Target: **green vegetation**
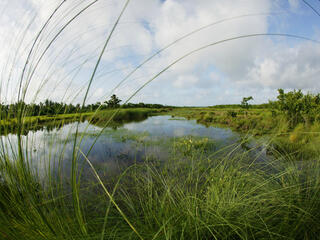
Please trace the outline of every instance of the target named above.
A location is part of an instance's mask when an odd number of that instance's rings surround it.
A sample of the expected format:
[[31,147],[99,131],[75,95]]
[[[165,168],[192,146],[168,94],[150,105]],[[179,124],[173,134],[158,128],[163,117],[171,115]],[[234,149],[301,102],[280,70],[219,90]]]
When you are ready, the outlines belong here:
[[[189,239],[318,239],[320,234],[320,154],[318,148],[320,141],[319,95],[304,94],[300,91],[285,93],[280,88],[278,101],[267,104],[248,106],[253,97],[243,98],[242,104],[199,108],[166,108],[159,104],[129,103],[132,97],[138,93],[141,89],[175,64],[190,55],[211,46],[238,39],[268,35],[268,33],[242,35],[206,45],[185,54],[156,74],[132,95],[120,108],[120,99],[114,94],[106,104],[86,104],[88,94],[103,55],[129,1],[126,1],[104,43],[87,84],[82,104],[73,105],[48,101],[43,104],[25,103],[25,97],[34,72],[43,56],[62,31],[95,2],[90,3],[66,23],[57,32],[49,30],[51,34],[43,35],[48,23],[65,0],[52,14],[36,36],[19,77],[17,103],[1,105],[1,136],[14,132],[15,138],[2,136],[0,144],[0,239],[49,239],[150,239],[154,240]],[[191,136],[154,141],[148,141],[147,134],[118,136],[118,141],[140,144],[144,147],[158,144],[169,153],[164,162],[151,155],[146,155],[143,163],[134,159],[122,158],[132,164],[117,175],[108,175],[110,169],[102,166],[110,159],[101,159],[100,165],[90,153],[101,135],[111,130],[103,131],[114,123],[122,124],[126,122],[144,120],[151,115],[169,114],[195,120],[201,124],[227,127],[246,135],[240,142],[223,147],[211,139]],[[35,145],[32,136],[22,136],[30,130],[36,130],[45,127],[57,127],[74,120],[76,125],[74,132],[68,131],[66,139],[61,140],[58,135],[53,135],[49,145],[40,139],[42,145]],[[141,63],[123,79],[121,84],[150,59],[175,43],[202,29],[200,28],[169,44]],[[249,146],[250,134],[268,138],[260,144]],[[82,147],[85,137],[92,137],[87,150]],[[93,135],[88,129],[91,123],[99,127]],[[84,119],[88,121],[83,133],[79,126]],[[279,36],[293,37],[307,40],[302,37],[285,34],[272,34]],[[44,154],[37,155],[36,147],[44,147]],[[41,39],[49,39],[45,47],[38,44]],[[268,153],[265,157],[259,149],[266,149]],[[58,148],[58,140],[62,147]]]
[[139,121],[144,120],[149,116],[155,115],[158,113],[163,112],[161,113],[168,111],[165,109],[153,109],[139,108],[136,108],[132,109],[126,109],[112,110],[108,110],[100,111],[92,116],[90,120],[90,122],[95,124],[98,125],[102,125],[107,124],[108,121],[111,120],[114,122],[123,123],[133,121]]
[[[84,121],[94,113],[84,113],[80,115],[80,113],[73,114],[64,114],[45,116],[31,116],[22,118],[21,130],[23,134],[27,134],[31,130],[37,130],[45,128],[51,129],[50,128],[60,127],[68,123],[76,121]],[[7,118],[9,119],[0,120],[0,135],[6,135],[10,133],[17,133],[19,127],[18,118]]]
[[[111,110],[113,109],[102,110],[95,112],[90,112],[67,114],[62,114],[42,116],[34,116],[24,117],[22,121],[22,126],[21,130],[23,134],[27,134],[31,130],[39,130],[45,128],[50,129],[63,126],[65,124],[77,121],[81,121],[82,122],[86,120],[96,125],[103,126],[110,120],[112,120],[108,125],[114,127],[122,125],[127,122],[134,121],[140,121],[144,120],[149,116],[159,113],[167,112],[169,110],[165,108],[159,108],[155,109],[149,108],[128,108],[130,109]],[[10,133],[17,133],[19,124],[17,118],[9,118],[0,120],[0,135],[6,135]]]
[[[31,116],[37,117],[42,116],[47,117],[51,117],[61,119],[66,118],[70,118],[71,114],[87,113],[91,113],[98,110],[106,110],[110,109],[119,108],[121,100],[114,94],[110,97],[110,101],[105,101],[103,105],[99,102],[82,106],[78,103],[77,105],[55,102],[47,99],[44,103],[40,102],[39,104],[33,103],[26,104],[23,100],[16,103],[8,104],[0,104],[0,120],[4,121],[17,118],[19,112],[28,122]],[[122,105],[121,104],[121,108],[156,108],[158,109],[163,108],[167,108],[169,107],[160,104],[132,103],[126,103]]]
[[294,128],[297,124],[302,123],[305,125],[310,125],[315,122],[320,121],[320,94],[315,95],[309,93],[305,95],[300,91],[302,90],[296,91],[296,90],[286,93],[284,93],[283,89],[279,89],[278,101],[271,103],[273,107],[281,111],[285,115],[288,122],[291,128]]
[[241,106],[245,109],[249,109],[250,106],[248,102],[251,100],[253,100],[253,97],[251,96],[249,97],[244,97],[241,103]]
[[100,105],[99,103],[95,104],[90,104],[81,108],[79,104],[74,105],[70,103],[70,104],[55,102],[47,99],[44,103],[40,102],[39,104],[33,103],[28,104],[23,101],[19,101],[18,103],[6,104],[0,104],[1,115],[1,119],[6,119],[17,118],[20,111],[24,117],[33,116],[54,116],[58,114],[69,114],[83,112],[91,112],[97,109]]
[[227,127],[241,133],[264,137],[268,136],[271,140],[270,148],[273,148],[285,154],[289,154],[293,156],[297,159],[303,160],[311,158],[317,158],[320,153],[318,146],[320,133],[320,94],[315,95],[310,93],[306,94],[296,90],[286,93],[282,89],[278,89],[279,94],[276,101],[271,101],[267,104],[249,107],[248,102],[252,97],[244,98],[241,105],[235,105],[217,106],[205,108],[177,108],[170,112],[171,115],[183,117],[190,119],[195,119],[199,123],[209,126],[214,126]]
[[[263,238],[278,239],[316,239],[320,231],[319,224],[320,217],[319,210],[319,162],[307,162],[303,169],[294,161],[281,155],[275,160],[260,166],[254,163],[255,159],[246,152],[222,155],[217,152],[213,155],[203,154],[211,146],[215,146],[207,139],[180,138],[171,147],[171,155],[167,162],[159,163],[148,157],[144,163],[132,165],[119,176],[111,178],[99,178],[99,181],[84,179],[79,183],[79,199],[81,206],[81,214],[85,220],[82,225],[86,232],[82,231],[74,216],[76,210],[68,188],[68,182],[56,180],[46,187],[40,185],[36,175],[28,173],[24,167],[19,167],[19,162],[6,161],[2,173],[0,204],[5,209],[0,217],[1,229],[0,233],[3,238],[18,239],[140,239],[169,239],[259,239]],[[229,152],[238,146],[230,146],[223,151]]]
[[[265,137],[269,135],[268,152],[272,158],[262,159],[260,154],[254,150],[264,146],[248,146],[246,138],[237,144],[226,146],[211,139],[191,136],[172,139],[152,140],[147,133],[137,134],[121,131],[113,136],[110,130],[103,132],[119,142],[131,142],[134,149],[135,144],[145,146],[157,146],[169,152],[165,162],[152,155],[146,155],[144,162],[136,162],[122,168],[119,174],[109,174],[109,169],[94,163],[82,153],[76,157],[81,164],[76,164],[74,170],[77,176],[75,187],[71,176],[63,176],[63,167],[56,173],[49,167],[43,173],[32,167],[32,159],[27,156],[22,158],[17,154],[11,154],[7,147],[3,147],[0,165],[0,206],[3,210],[0,215],[0,236],[5,239],[216,239],[315,239],[319,235],[320,207],[319,194],[320,182],[318,157],[320,153],[317,147],[320,141],[317,105],[317,96],[294,91],[286,94],[279,90],[278,101],[270,103],[266,109],[243,107],[173,108],[138,108],[101,110],[94,112],[26,117],[22,118],[23,128],[16,127],[14,131],[10,130],[10,126],[19,126],[16,118],[2,120],[3,133],[16,132],[43,127],[56,126],[69,122],[84,120],[101,127],[118,126],[127,122],[145,120],[148,116],[167,114],[193,119],[205,125],[217,125],[231,128],[237,131]],[[77,132],[73,137],[96,136],[96,132]],[[62,166],[66,156],[62,152],[59,156],[58,166]],[[307,111],[305,106],[313,106]],[[93,175],[87,173],[92,168]],[[292,115],[296,120],[290,122]],[[300,107],[290,108],[294,104]]]
[[120,103],[121,101],[114,93],[110,98],[110,100],[109,101],[105,101],[105,105],[106,104],[108,108],[118,108],[120,107]]

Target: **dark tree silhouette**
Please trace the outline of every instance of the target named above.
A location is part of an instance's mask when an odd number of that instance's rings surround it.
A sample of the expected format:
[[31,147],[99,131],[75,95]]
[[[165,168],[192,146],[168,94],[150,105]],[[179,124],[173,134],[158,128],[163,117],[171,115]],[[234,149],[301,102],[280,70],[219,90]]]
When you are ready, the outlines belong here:
[[248,101],[253,100],[253,97],[251,96],[247,97],[243,97],[243,99],[241,103],[241,107],[247,109],[249,109],[250,105],[249,105]]
[[107,104],[107,107],[110,108],[116,108],[120,106],[120,104],[121,100],[114,94],[113,94],[110,99],[109,101],[105,101],[105,104]]

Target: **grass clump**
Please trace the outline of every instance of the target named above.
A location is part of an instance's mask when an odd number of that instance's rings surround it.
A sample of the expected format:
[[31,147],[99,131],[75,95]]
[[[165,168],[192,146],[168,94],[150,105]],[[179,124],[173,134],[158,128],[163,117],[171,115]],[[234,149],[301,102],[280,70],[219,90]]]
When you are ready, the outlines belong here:
[[[228,156],[202,157],[198,154],[187,155],[177,160],[173,154],[171,159],[163,165],[154,165],[150,163],[143,163],[131,166],[121,175],[112,179],[101,179],[119,208],[143,239],[300,239],[316,239],[320,231],[319,225],[320,215],[318,210],[320,206],[319,195],[319,161],[307,164],[302,168],[294,162],[280,161],[269,163],[268,166],[254,164],[254,159],[245,153]],[[14,186],[8,185],[9,178],[1,186],[0,206],[7,206],[1,218],[1,236],[11,239],[25,238],[32,239],[99,239],[103,227],[105,239],[139,239],[97,183],[93,181],[81,184],[79,195],[88,235],[84,235],[78,228],[73,215],[74,207],[66,189],[65,196],[55,188],[46,189],[34,182],[19,182],[10,175],[10,181],[16,181]]]
[[198,138],[190,136],[189,137],[185,137],[176,139],[174,142],[175,147],[179,150],[178,151],[187,156],[187,155],[194,154],[194,152],[206,152],[215,150],[217,146],[215,142],[205,137],[203,138]]
[[[312,239],[317,237],[320,230],[317,223],[320,216],[317,210],[319,209],[318,190],[319,185],[318,171],[314,171],[313,165],[302,170],[292,162],[284,166],[277,162],[277,167],[272,167],[273,173],[266,173],[265,169],[252,164],[252,160],[245,154],[218,158],[214,159],[208,167],[208,158],[198,159],[190,156],[178,161],[170,162],[161,168],[146,164],[134,166],[122,177],[119,189],[115,194],[115,198],[130,221],[134,223],[136,228],[144,239],[262,239],[266,238],[275,239]],[[129,231],[128,227],[124,227],[122,237]],[[121,238],[121,233],[119,232],[117,237]]]

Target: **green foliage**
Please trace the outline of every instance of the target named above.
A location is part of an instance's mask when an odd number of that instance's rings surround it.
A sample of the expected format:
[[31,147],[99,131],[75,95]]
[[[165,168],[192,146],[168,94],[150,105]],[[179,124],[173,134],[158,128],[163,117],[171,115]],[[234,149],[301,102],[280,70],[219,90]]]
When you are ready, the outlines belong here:
[[109,101],[105,101],[105,105],[106,104],[108,108],[116,108],[120,107],[120,102],[123,100],[120,100],[114,93],[110,98],[110,100]]
[[87,106],[80,107],[80,104],[69,104],[61,102],[55,102],[47,99],[43,102],[38,103],[27,103],[20,101],[16,103],[8,104],[0,104],[1,119],[5,119],[16,118],[18,117],[18,112],[21,111],[23,117],[36,116],[54,116],[58,114],[67,114],[85,112],[92,112],[96,110],[100,105],[100,103],[85,105]]
[[[258,164],[255,156],[249,155],[252,149],[248,152],[237,153],[237,146],[226,148],[225,152],[215,152],[216,143],[207,138],[185,137],[166,143],[170,153],[166,162],[151,158],[142,163],[137,163],[115,178],[102,178],[103,183],[111,193],[116,203],[128,220],[144,239],[262,239],[266,238],[275,239],[316,239],[319,233],[320,209],[319,197],[320,179],[319,170],[320,163],[317,157],[302,167],[294,161],[297,154],[287,154],[287,150],[299,152],[298,144],[310,147],[320,129],[315,123],[309,130],[314,135],[304,135],[304,124],[299,124],[292,134],[298,134],[297,138],[291,138],[297,143],[290,149],[282,148],[282,152],[275,147],[274,159],[267,166]],[[50,168],[44,169],[46,178],[40,178],[40,174],[35,174],[25,165],[20,165],[18,159],[10,160],[3,155],[0,159],[0,206],[3,210],[0,214],[0,239],[101,239],[101,235],[106,239],[137,239],[131,228],[97,183],[89,181],[84,177],[78,180],[79,199],[80,211],[71,197],[71,189],[67,179],[54,177]],[[231,124],[240,128],[254,128],[264,130],[274,123],[271,112],[250,109],[248,117],[238,114]],[[202,116],[214,117],[216,121],[225,118],[226,112],[207,109],[175,109],[175,115],[189,114],[195,117]],[[162,109],[121,109],[118,116],[120,120],[160,113]],[[96,117],[101,120],[110,118],[116,110],[99,111]],[[142,144],[147,141],[145,137],[119,136],[124,141],[133,140]],[[79,223],[74,214],[79,211],[84,220]],[[85,227],[87,234],[81,231],[79,225]],[[305,157],[307,152],[302,152],[299,157]],[[214,152],[209,155],[203,154],[210,151]]]
[[[88,104],[81,107],[80,104],[71,104],[55,102],[48,99],[43,102],[37,103],[30,103],[28,104],[22,101],[16,103],[8,104],[0,104],[0,120],[5,120],[17,118],[17,114],[21,109],[23,117],[40,116],[50,116],[52,117],[58,115],[78,113],[82,113],[95,112],[98,108],[101,110],[105,110],[108,106],[103,105],[99,102],[92,104]],[[124,108],[158,108],[156,109],[165,108],[169,107],[159,104],[152,104],[140,103],[136,104],[132,103],[128,103],[121,106]],[[110,106],[117,106],[116,102],[120,103],[119,99],[112,97],[111,101]]]
[[290,127],[293,128],[299,123],[312,124],[318,118],[320,111],[320,94],[315,95],[310,93],[304,95],[301,90],[296,91],[296,90],[285,93],[283,89],[278,89],[279,94],[277,97],[278,101],[274,105],[286,116],[287,120],[290,124]]
[[140,102],[141,103],[130,103],[124,104],[123,103],[122,108],[157,108],[155,109],[163,108],[167,108],[171,107],[172,109],[172,106],[165,106],[161,104],[152,104]]
[[248,102],[251,100],[253,100],[253,97],[251,96],[247,97],[243,97],[242,101],[241,102],[241,107],[245,109],[249,109],[250,106]]

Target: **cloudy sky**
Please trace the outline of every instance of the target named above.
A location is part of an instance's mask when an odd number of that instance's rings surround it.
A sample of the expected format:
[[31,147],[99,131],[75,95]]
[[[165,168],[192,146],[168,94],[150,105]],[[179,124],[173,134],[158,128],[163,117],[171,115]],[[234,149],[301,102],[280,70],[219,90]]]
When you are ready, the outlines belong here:
[[[147,82],[156,77],[132,98],[131,102],[143,102],[185,106],[200,106],[239,103],[244,96],[254,96],[254,103],[262,103],[275,98],[278,88],[290,89],[301,89],[312,92],[320,92],[320,0],[314,0],[174,0],[131,0],[127,6],[105,49],[89,90],[87,103],[103,101],[114,92],[123,100],[128,99]],[[47,98],[54,100],[78,103],[83,101],[90,80],[100,54],[127,0],[68,0],[63,3],[59,0],[0,0],[0,73],[1,79],[0,102],[8,102],[23,98],[27,101],[42,101]],[[279,36],[266,35],[223,41],[241,36],[266,33],[296,35],[307,39]],[[137,69],[135,69],[149,57],[153,57]],[[198,51],[193,50],[208,46]]]

